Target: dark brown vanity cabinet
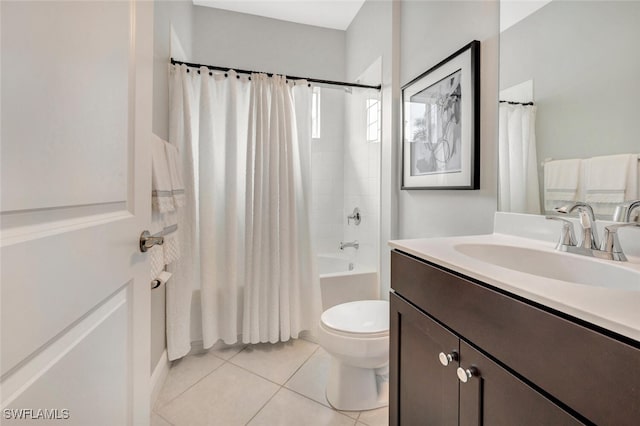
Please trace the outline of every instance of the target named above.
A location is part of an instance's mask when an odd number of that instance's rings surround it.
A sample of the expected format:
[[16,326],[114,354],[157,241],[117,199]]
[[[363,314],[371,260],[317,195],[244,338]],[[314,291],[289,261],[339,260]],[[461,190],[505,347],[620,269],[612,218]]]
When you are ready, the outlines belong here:
[[451,272],[399,252],[392,253],[392,293],[390,299],[390,425],[503,425],[507,426],[600,424],[605,425],[640,425],[640,349],[612,338]]
[[[486,357],[397,295],[391,294],[391,393],[390,398],[391,425],[503,425],[507,426],[546,425],[575,425],[582,424],[558,407]],[[459,367],[467,374],[466,382],[461,382],[457,376]],[[469,378],[467,370],[475,374]],[[439,359],[445,359],[446,367]]]

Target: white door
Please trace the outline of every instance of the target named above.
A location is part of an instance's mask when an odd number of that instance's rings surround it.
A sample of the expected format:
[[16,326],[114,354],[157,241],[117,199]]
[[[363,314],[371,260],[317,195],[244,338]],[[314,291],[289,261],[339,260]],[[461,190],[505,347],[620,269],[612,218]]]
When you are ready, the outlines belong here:
[[[138,236],[150,223],[150,157],[153,21],[153,3],[148,1],[62,2],[0,2],[2,50],[1,75],[1,301],[0,323],[1,425],[47,424],[120,426],[149,424],[149,267],[146,255],[139,252]],[[48,418],[69,420],[48,422]]]

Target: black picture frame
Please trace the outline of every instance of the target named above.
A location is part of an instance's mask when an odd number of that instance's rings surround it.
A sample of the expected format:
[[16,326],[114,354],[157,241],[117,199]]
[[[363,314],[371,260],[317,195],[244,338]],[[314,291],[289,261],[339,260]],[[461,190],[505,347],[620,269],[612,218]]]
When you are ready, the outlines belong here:
[[474,40],[402,87],[402,139],[402,173],[401,190],[425,189],[440,190],[475,190],[480,188],[480,41]]

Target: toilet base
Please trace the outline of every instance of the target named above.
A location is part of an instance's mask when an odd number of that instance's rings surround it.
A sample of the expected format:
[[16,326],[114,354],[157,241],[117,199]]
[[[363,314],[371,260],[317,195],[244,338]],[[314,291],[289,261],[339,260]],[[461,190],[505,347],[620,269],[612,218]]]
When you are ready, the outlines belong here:
[[363,411],[388,406],[388,364],[378,369],[356,367],[342,363],[332,356],[326,392],[326,399],[334,409],[345,411]]

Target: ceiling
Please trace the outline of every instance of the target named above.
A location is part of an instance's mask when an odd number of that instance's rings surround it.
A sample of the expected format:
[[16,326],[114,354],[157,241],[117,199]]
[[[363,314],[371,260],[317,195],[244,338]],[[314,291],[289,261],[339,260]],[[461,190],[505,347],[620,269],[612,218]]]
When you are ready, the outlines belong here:
[[500,32],[504,31],[513,25],[536,11],[551,1],[552,0],[501,0],[500,9]]
[[194,5],[205,6],[254,15],[309,25],[341,30],[346,30],[360,9],[365,0],[193,0]]

